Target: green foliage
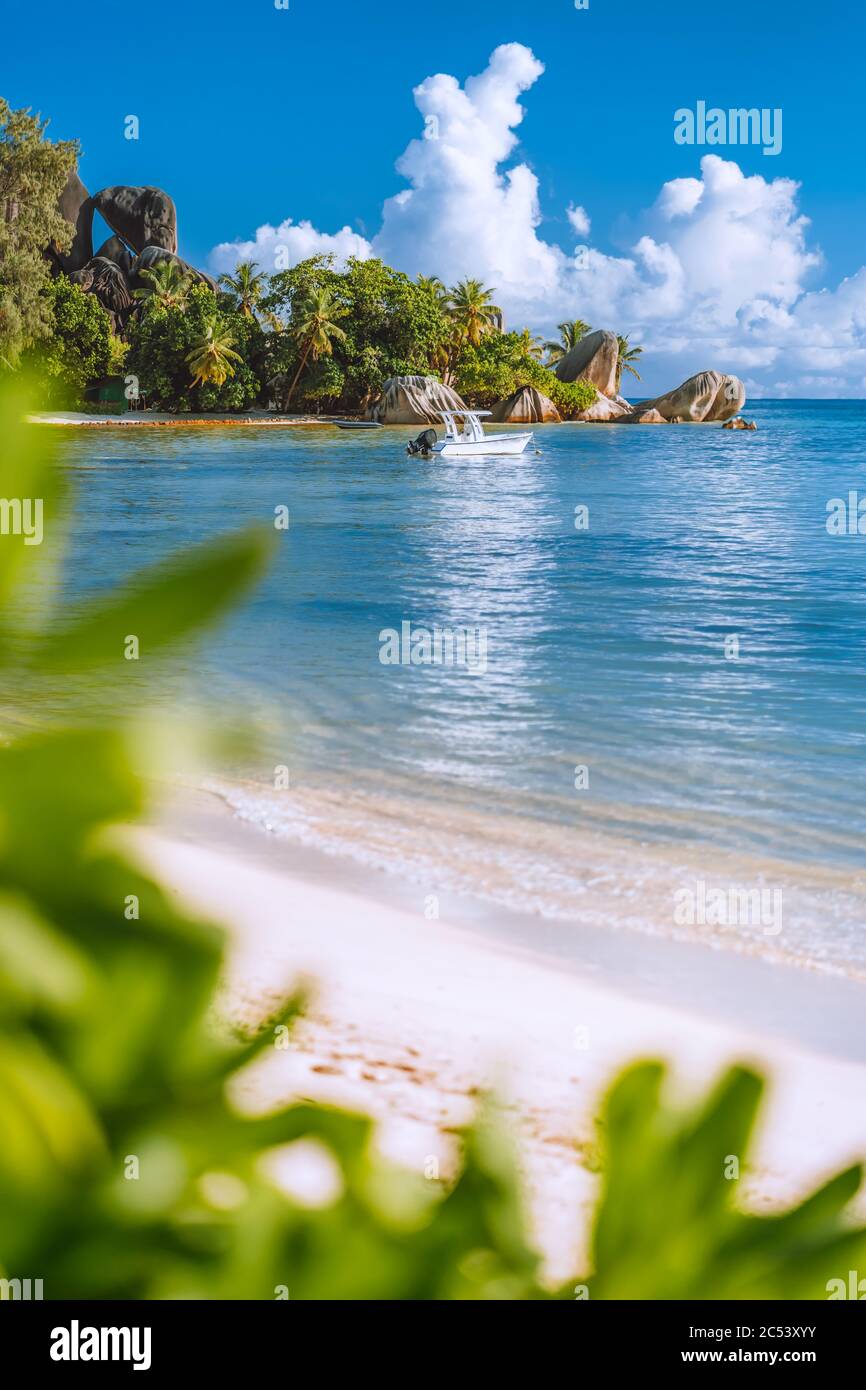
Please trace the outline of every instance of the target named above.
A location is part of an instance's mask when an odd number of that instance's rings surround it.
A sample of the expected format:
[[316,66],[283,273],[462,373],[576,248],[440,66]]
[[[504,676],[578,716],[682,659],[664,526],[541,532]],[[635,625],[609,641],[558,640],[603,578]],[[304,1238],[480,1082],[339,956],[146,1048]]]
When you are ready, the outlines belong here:
[[573,419],[593,404],[597,397],[596,388],[589,382],[581,380],[571,383],[563,382],[551,371],[538,362],[530,361],[522,368],[520,385],[533,385],[546,394],[555,404],[563,419]]
[[192,374],[193,385],[209,385],[220,387],[235,375],[236,365],[244,360],[234,349],[235,340],[230,328],[214,319],[207,322],[203,333],[195,338],[185,360]]
[[564,418],[572,418],[596,400],[596,389],[588,382],[563,383],[533,355],[531,342],[524,333],[486,333],[477,345],[465,344],[461,350],[456,369],[455,385],[458,392],[469,404],[477,408],[489,408],[524,385],[535,386],[552,400]]
[[[301,1001],[292,998],[247,1035],[234,1035],[214,1022],[214,998],[226,956],[223,932],[182,912],[124,850],[101,836],[105,828],[140,817],[147,797],[136,767],[142,760],[134,723],[109,728],[91,723],[16,737],[0,751],[0,1277],[38,1270],[50,1298],[274,1298],[283,1286],[296,1298],[521,1298],[538,1296],[536,1258],[525,1241],[512,1164],[495,1130],[482,1125],[469,1137],[463,1174],[451,1191],[392,1169],[374,1157],[369,1119],[303,1104],[252,1118],[232,1105],[228,1084],[281,1040]],[[32,589],[42,550],[6,542],[0,551],[0,599],[17,630],[1,634],[0,661],[5,685],[59,671],[70,675],[122,666],[125,637],[137,633],[143,661],[219,614],[260,572],[268,546],[260,536],[240,534],[139,578],[125,594],[102,597],[73,619],[20,598]],[[0,484],[6,495],[45,496],[47,530],[59,528],[65,483],[46,452],[53,439],[20,423],[21,401],[0,412],[0,438],[9,445],[0,465]],[[300,1138],[323,1146],[339,1177],[333,1201],[318,1211],[297,1205],[283,1193],[265,1160]]]
[[[214,1001],[226,958],[223,931],[185,912],[107,831],[140,817],[147,801],[139,724],[76,721],[5,739],[0,758],[0,1278],[41,1277],[47,1298],[275,1299],[414,1300],[523,1300],[548,1298],[526,1235],[514,1161],[498,1127],[485,1115],[465,1136],[461,1172],[448,1187],[394,1169],[376,1156],[368,1118],[302,1103],[251,1116],[234,1105],[231,1084],[281,1044],[303,1000],[295,996],[243,1035],[219,1025]],[[866,1259],[866,1233],[846,1224],[845,1213],[862,1180],[859,1166],[842,1173],[793,1210],[772,1217],[743,1215],[725,1171],[732,1155],[745,1166],[762,1087],[754,1073],[733,1068],[704,1102],[678,1113],[662,1099],[663,1067],[642,1063],[617,1079],[603,1112],[602,1193],[594,1223],[591,1298],[825,1298],[827,1282]],[[6,690],[53,674],[110,676],[130,632],[139,636],[143,665],[221,614],[260,574],[270,547],[262,534],[233,535],[140,577],[124,593],[101,597],[71,618],[58,608],[51,571],[59,553],[67,483],[50,455],[51,435],[23,423],[21,398],[0,401],[0,494],[44,498],[47,546],[27,547],[8,535],[0,548],[0,670]],[[283,1191],[271,1160],[298,1139],[320,1146],[336,1172],[335,1190],[320,1208],[299,1205]],[[557,1297],[573,1298],[574,1279]]]
[[186,304],[189,293],[194,283],[193,277],[187,273],[175,261],[164,260],[140,272],[141,278],[145,283],[133,292],[133,298],[143,303],[146,310],[158,305],[163,308],[183,308]]
[[[263,382],[256,369],[266,338],[257,322],[223,303],[204,284],[197,284],[186,290],[184,305],[166,305],[156,293],[149,300],[140,318],[131,322],[127,370],[136,374],[151,406],[170,411],[238,411],[246,409],[260,396]],[[234,345],[241,359],[234,367],[234,373],[221,382],[210,381],[193,385],[190,359],[206,336],[210,327]]]
[[826,1299],[828,1279],[843,1276],[866,1257],[866,1230],[852,1226],[845,1211],[861,1186],[863,1169],[857,1164],[833,1178],[796,1207],[774,1217],[745,1214],[734,1200],[737,1186],[732,1159],[744,1175],[763,1090],[762,1078],[746,1068],[732,1067],[703,1101],[681,1112],[664,1103],[662,1092],[666,1069],[659,1063],[642,1063],[625,1071],[610,1090],[601,1122],[606,1150],[602,1192],[594,1224],[590,1297],[606,1299]]
[[333,257],[317,256],[271,277],[269,294],[261,301],[263,310],[278,314],[289,330],[272,336],[270,344],[270,374],[284,376],[291,382],[303,360],[304,338],[296,332],[304,316],[303,306],[315,291],[328,290],[332,301],[347,312],[339,322],[345,338],[333,344],[334,372],[307,375],[298,381],[297,403],[323,398],[322,377],[330,377],[329,387],[341,386],[338,405],[343,409],[358,409],[380,390],[384,380],[394,375],[429,374],[436,371],[450,334],[449,319],[442,303],[427,283],[420,285],[378,260],[349,260],[343,273],[333,269]]
[[308,365],[314,366],[333,355],[336,346],[346,342],[346,334],[339,321],[347,316],[348,310],[335,297],[329,286],[311,288],[293,304],[292,322],[288,331],[295,340],[299,356],[298,366],[285,397],[285,407],[288,408],[295,391]]
[[543,349],[547,356],[547,365],[552,366],[561,359],[584,337],[591,331],[589,324],[579,319],[564,321],[558,325],[560,335],[559,340],[548,340],[543,343]]
[[618,354],[616,374],[616,392],[620,392],[623,370],[627,372],[639,381],[641,377],[634,364],[641,356],[643,352],[643,347],[638,345],[630,346],[628,336],[618,335],[617,341],[618,345]]
[[22,364],[39,386],[39,401],[46,408],[73,408],[80,405],[83,392],[88,383],[119,369],[123,362],[124,348],[113,335],[110,316],[96,298],[71,282],[64,274],[46,284],[41,296],[48,308],[50,337],[24,354]]
[[79,147],[76,142],[49,142],[45,134],[48,122],[24,109],[14,110],[0,97],[0,365],[15,366],[23,350],[51,334],[50,304],[43,295],[51,274],[44,250],[52,243],[59,251],[68,251],[74,233],[57,208],[69,171],[75,167]]
[[468,279],[458,283],[449,293],[447,304],[451,320],[456,329],[457,341],[475,347],[479,345],[484,336],[498,330],[502,325],[502,310],[493,303],[492,292],[476,279]]
[[234,274],[222,274],[219,278],[219,284],[224,287],[230,299],[231,305],[247,317],[254,318],[256,308],[263,295],[267,277],[264,273],[258,272],[257,262],[248,261],[237,263]]

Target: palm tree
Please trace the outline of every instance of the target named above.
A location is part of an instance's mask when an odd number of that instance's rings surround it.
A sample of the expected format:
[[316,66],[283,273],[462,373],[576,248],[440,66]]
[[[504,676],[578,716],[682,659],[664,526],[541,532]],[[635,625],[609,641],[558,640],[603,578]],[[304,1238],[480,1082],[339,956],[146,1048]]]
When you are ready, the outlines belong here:
[[292,326],[292,330],[299,344],[303,345],[299,367],[285,399],[285,409],[287,409],[300,378],[310,358],[315,362],[324,356],[330,356],[333,352],[334,342],[346,341],[346,334],[336,321],[347,315],[348,310],[336,302],[330,289],[322,287],[310,290],[297,307],[298,319]]
[[558,325],[560,336],[559,341],[549,340],[544,343],[544,351],[548,354],[546,366],[551,366],[562,359],[590,330],[590,325],[579,319],[563,322]]
[[233,376],[235,371],[234,363],[243,361],[241,354],[234,350],[234,337],[229,329],[213,319],[207,323],[204,333],[195,338],[190,351],[186,355],[185,360],[193,372],[193,385],[203,384],[223,385],[228,378]]
[[146,285],[134,291],[134,298],[145,302],[146,306],[157,304],[165,308],[182,307],[186,304],[187,298],[193,283],[192,278],[174,261],[166,259],[157,263],[153,268],[141,270],[141,278],[147,281]]
[[419,274],[416,278],[416,283],[418,287],[430,294],[437,304],[442,307],[446,307],[449,297],[448,290],[440,278],[436,276],[429,277]]
[[501,329],[502,319],[502,310],[492,302],[493,291],[486,289],[479,280],[467,279],[457,284],[448,295],[447,305],[451,318],[455,325],[459,339],[477,347],[485,334]]
[[536,360],[541,360],[543,354],[547,346],[538,335],[533,335],[529,329],[525,328],[521,334],[519,340],[520,350],[524,356],[530,357]]
[[618,355],[616,375],[616,393],[620,394],[622,371],[626,370],[638,380],[641,380],[640,374],[632,364],[639,358],[643,351],[641,346],[630,347],[628,336],[618,336]]
[[218,283],[236,296],[237,302],[236,307],[247,318],[255,318],[255,307],[261,298],[266,277],[264,273],[256,273],[258,263],[250,261],[241,261],[236,264],[234,276],[226,273],[219,276]]

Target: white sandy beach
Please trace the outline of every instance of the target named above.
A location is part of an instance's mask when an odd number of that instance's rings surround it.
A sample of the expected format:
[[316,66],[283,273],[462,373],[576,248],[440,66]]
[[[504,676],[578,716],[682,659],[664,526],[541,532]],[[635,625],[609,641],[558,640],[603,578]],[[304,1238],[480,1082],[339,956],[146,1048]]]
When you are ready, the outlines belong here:
[[254,1104],[303,1096],[360,1108],[377,1118],[382,1149],[421,1171],[433,1156],[446,1173],[455,1153],[454,1129],[469,1119],[480,1092],[493,1086],[506,1101],[519,1141],[534,1229],[552,1278],[563,1279],[585,1267],[587,1212],[597,1181],[592,1170],[593,1116],[600,1093],[619,1066],[640,1055],[670,1058],[684,1090],[706,1086],[724,1063],[737,1059],[761,1064],[773,1082],[754,1170],[744,1181],[748,1201],[764,1206],[783,1205],[836,1168],[866,1153],[866,1061],[862,1026],[863,985],[682,943],[611,932],[594,965],[592,934],[578,962],[520,944],[513,920],[497,932],[475,930],[465,915],[445,911],[439,920],[426,920],[423,900],[360,885],[335,862],[289,856],[278,842],[233,820],[213,798],[159,828],[133,831],[140,856],[184,900],[230,927],[233,943],[226,1004],[232,1016],[261,1017],[301,974],[316,980],[315,998],[289,1052],[275,1052],[255,1078]]

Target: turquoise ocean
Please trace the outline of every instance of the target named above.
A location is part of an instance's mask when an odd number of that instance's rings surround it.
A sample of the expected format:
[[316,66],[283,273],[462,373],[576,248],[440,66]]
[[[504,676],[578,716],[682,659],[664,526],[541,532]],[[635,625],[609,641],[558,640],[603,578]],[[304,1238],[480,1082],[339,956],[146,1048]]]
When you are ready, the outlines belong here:
[[[278,532],[274,564],[256,593],[184,663],[183,679],[163,688],[162,700],[191,702],[195,712],[241,710],[260,730],[256,754],[214,769],[208,783],[243,817],[283,836],[415,881],[578,927],[584,922],[702,939],[823,969],[866,975],[866,536],[828,533],[828,502],[866,488],[866,401],[750,402],[757,434],[703,426],[544,426],[524,457],[426,462],[406,457],[411,428],[349,433],[322,426],[64,430],[62,457],[78,482],[70,563],[73,602],[223,531],[254,520],[272,528],[278,508],[288,508],[289,529]],[[682,925],[672,907],[677,891],[698,884],[782,892],[782,929],[751,922]],[[483,670],[456,663],[385,664],[383,633],[467,629],[485,644]],[[289,787],[274,786],[277,767],[287,767]]]

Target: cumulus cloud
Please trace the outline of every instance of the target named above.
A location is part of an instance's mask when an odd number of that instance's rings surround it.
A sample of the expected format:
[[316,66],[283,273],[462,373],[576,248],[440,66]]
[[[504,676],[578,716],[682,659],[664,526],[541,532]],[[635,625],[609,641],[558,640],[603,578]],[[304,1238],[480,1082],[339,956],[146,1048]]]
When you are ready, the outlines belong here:
[[745,376],[753,393],[794,394],[803,387],[812,395],[861,394],[866,370],[866,267],[834,289],[810,288],[823,258],[809,242],[809,222],[798,209],[799,184],[789,179],[746,175],[734,161],[706,153],[695,176],[666,181],[652,206],[634,216],[626,250],[616,256],[589,242],[592,224],[589,211],[573,198],[563,210],[573,244],[566,247],[542,235],[538,180],[527,162],[514,161],[524,109],[521,99],[543,75],[544,65],[523,45],[512,43],[497,47],[484,71],[461,84],[456,77],[440,73],[425,80],[413,93],[424,126],[396,163],[406,186],[384,202],[381,228],[370,243],[347,226],[332,235],[295,221],[259,228],[254,241],[224,243],[212,252],[212,267],[220,271],[249,256],[271,270],[320,252],[333,252],[339,260],[376,255],[412,275],[435,274],[448,283],[473,275],[493,288],[510,324],[550,334],[561,320],[576,317],[623,332],[644,344],[648,391],[671,385],[690,373],[712,365]]
[[309,257],[320,254],[334,254],[339,262],[345,262],[351,256],[366,260],[372,254],[369,242],[347,226],[332,234],[320,232],[307,219],[297,223],[289,217],[276,227],[266,224],[258,228],[254,240],[228,242],[217,245],[210,254],[209,263],[215,273],[230,272],[240,260],[255,260],[260,268],[268,272],[288,268]]

